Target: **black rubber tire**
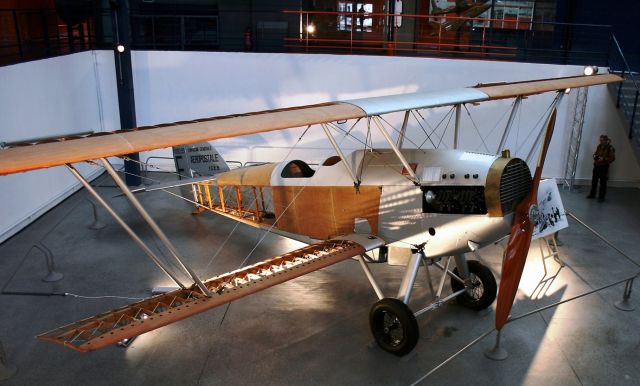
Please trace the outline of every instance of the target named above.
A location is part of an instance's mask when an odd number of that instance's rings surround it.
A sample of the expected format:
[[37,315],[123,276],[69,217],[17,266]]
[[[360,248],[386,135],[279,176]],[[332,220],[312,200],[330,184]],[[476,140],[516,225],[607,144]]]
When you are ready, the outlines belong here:
[[[495,278],[493,274],[489,268],[474,259],[467,262],[470,274],[474,287],[457,296],[456,300],[461,305],[467,308],[478,311],[486,308],[490,306],[496,298],[497,290],[497,286]],[[464,288],[464,285],[455,279],[451,277],[451,289],[456,292]],[[458,269],[454,267],[453,273],[458,275]]]
[[371,308],[369,318],[371,331],[377,343],[383,350],[398,356],[403,356],[411,352],[415,347],[419,338],[419,329],[416,318],[411,310],[406,304],[399,300],[394,298],[384,298],[375,303]]

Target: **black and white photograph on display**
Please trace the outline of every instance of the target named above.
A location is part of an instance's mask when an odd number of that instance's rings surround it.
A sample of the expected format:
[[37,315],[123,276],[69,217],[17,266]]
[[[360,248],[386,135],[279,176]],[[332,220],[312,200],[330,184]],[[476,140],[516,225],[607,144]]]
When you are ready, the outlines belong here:
[[567,227],[568,223],[558,188],[555,179],[547,179],[540,182],[538,193],[538,205],[539,215],[532,238],[533,240],[547,236]]

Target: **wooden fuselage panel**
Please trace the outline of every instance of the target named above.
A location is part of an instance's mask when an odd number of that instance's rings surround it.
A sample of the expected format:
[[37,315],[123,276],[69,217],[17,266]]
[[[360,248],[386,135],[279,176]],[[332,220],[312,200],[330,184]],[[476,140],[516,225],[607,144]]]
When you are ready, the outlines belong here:
[[306,186],[272,186],[273,202],[277,221],[276,228],[288,232],[308,236],[314,239],[326,239],[354,232],[355,219],[360,218],[366,219],[371,229],[372,234],[378,234],[378,221],[381,191],[380,187],[366,186],[361,187],[357,193],[353,186],[334,186],[328,187]]

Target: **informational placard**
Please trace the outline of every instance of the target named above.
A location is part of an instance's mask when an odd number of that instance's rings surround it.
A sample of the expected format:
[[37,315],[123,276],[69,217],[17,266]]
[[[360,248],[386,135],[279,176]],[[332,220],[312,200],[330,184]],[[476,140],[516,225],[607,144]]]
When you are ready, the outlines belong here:
[[558,188],[555,179],[541,180],[538,191],[538,207],[539,213],[538,220],[535,226],[532,238],[533,240],[550,235],[569,226]]

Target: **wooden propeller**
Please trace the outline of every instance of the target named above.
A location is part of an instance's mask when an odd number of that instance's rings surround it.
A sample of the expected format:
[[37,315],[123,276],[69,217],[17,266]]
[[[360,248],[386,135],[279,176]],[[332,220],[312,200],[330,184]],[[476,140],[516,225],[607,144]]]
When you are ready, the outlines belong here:
[[530,245],[538,211],[537,206],[537,194],[545,159],[554,129],[558,104],[563,94],[559,94],[552,110],[547,120],[544,140],[529,193],[517,207],[507,247],[503,258],[502,273],[497,300],[496,317],[495,325],[497,330],[501,330],[508,318],[520,282]]

